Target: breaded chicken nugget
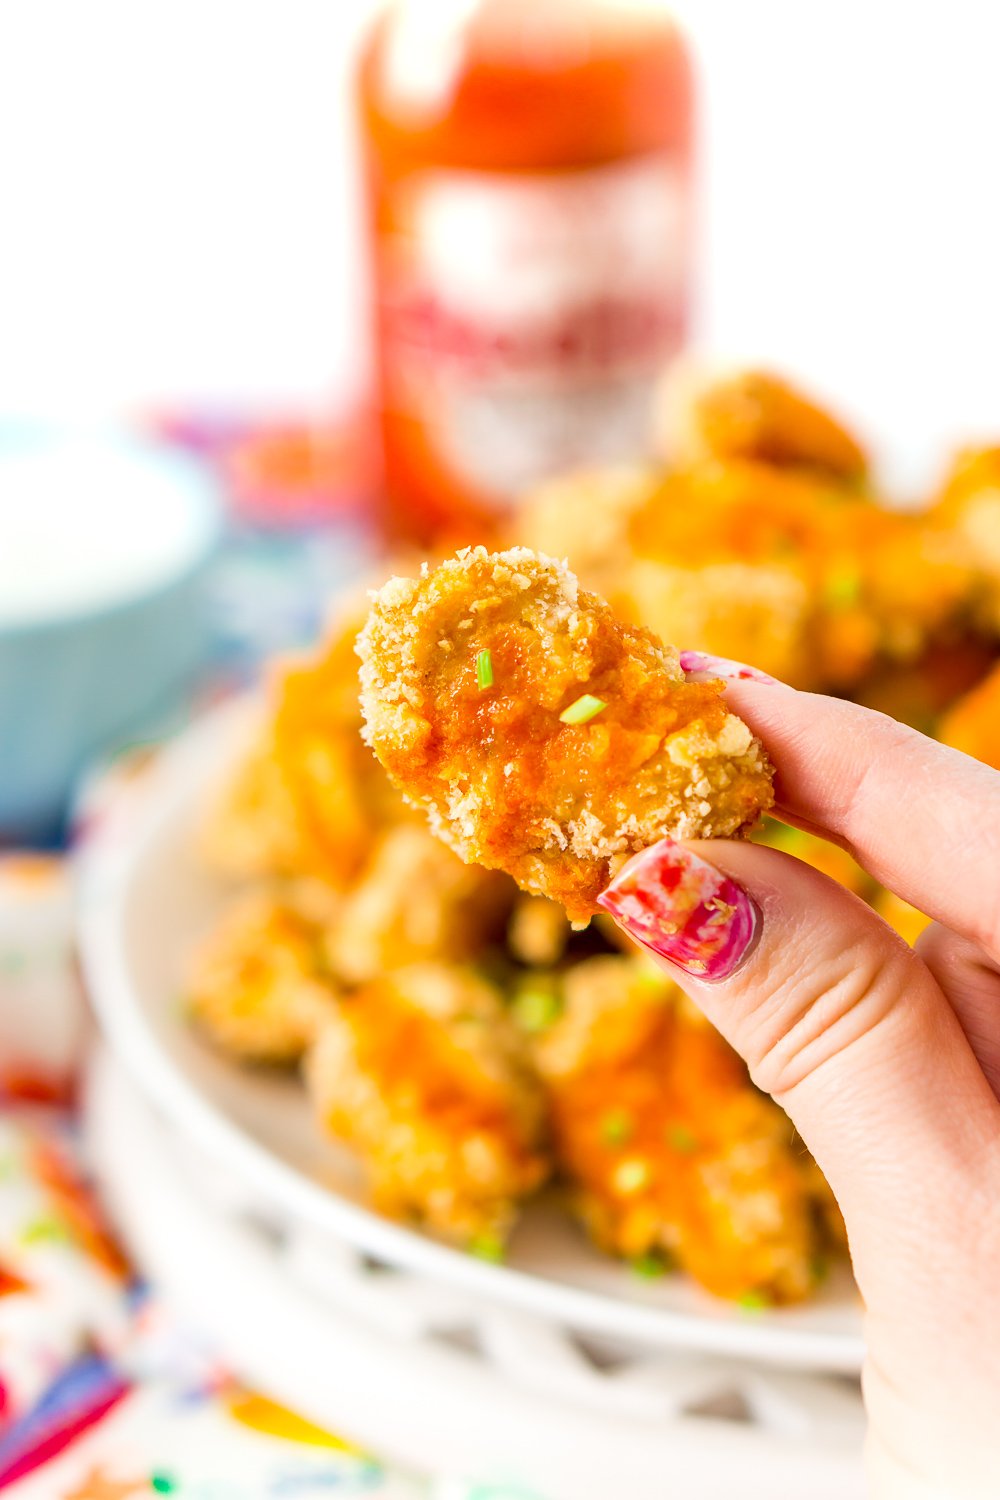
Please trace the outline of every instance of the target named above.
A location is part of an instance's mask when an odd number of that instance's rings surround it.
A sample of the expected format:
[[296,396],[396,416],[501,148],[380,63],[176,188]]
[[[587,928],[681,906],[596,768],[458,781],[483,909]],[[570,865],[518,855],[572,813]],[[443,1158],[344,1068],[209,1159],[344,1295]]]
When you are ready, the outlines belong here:
[[[674,639],[698,639],[699,648],[747,660],[798,686],[850,686],[881,660],[915,660],[937,637],[956,633],[972,615],[979,582],[966,553],[945,528],[924,518],[886,510],[868,499],[840,489],[824,476],[738,459],[698,463],[669,475],[629,517],[629,540],[636,559],[629,582],[650,625]],[[683,606],[685,580],[689,596],[699,600],[704,616],[700,636],[680,635],[699,624]],[[632,613],[619,592],[614,603]]]
[[784,564],[721,562],[695,567],[636,558],[624,583],[610,596],[614,608],[626,618],[643,621],[663,639],[698,642],[698,648],[711,654],[749,662],[789,685],[811,686],[816,684],[817,664],[812,646],[815,595],[802,571]]
[[345,998],[336,1014],[327,1020],[306,1062],[307,1085],[324,1126],[359,1152],[369,1174],[376,1206],[391,1216],[414,1219],[459,1244],[504,1236],[512,1223],[518,1202],[540,1184],[549,1170],[543,1142],[543,1107],[538,1084],[525,1066],[523,1041],[506,1015],[498,991],[471,972],[441,965],[423,965],[400,970]]
[[992,636],[1000,634],[1000,445],[964,449],[958,454],[930,513],[931,520],[951,530],[967,549],[971,561],[978,570],[981,590],[977,619],[980,626]]
[[337,992],[322,963],[319,930],[279,896],[265,890],[242,895],[228,910],[194,956],[185,996],[194,1021],[221,1051],[243,1061],[266,1064],[295,1063],[312,1040],[319,1024],[335,1011]]
[[202,839],[206,859],[216,869],[235,876],[310,875],[341,889],[350,882],[366,858],[377,829],[406,815],[402,802],[359,738],[360,715],[354,642],[361,620],[353,616],[334,629],[327,643],[313,657],[279,669],[270,687],[271,711],[260,740],[234,778],[210,818]]
[[582,590],[565,566],[520,548],[493,555],[481,548],[466,550],[417,579],[391,579],[377,596],[359,644],[365,735],[393,781],[427,812],[434,830],[465,859],[508,871],[522,888],[561,901],[572,921],[585,921],[594,913],[598,896],[623,858],[663,837],[731,836],[751,825],[772,800],[770,767],[759,741],[724,705],[721,682],[688,683],[676,655],[645,628],[623,625],[600,598]]
[[459,961],[471,958],[500,933],[517,891],[507,876],[465,864],[419,821],[395,825],[380,835],[358,880],[345,896],[326,939],[326,954],[335,973],[350,985],[366,981],[388,970],[423,961]]
[[619,955],[587,959],[567,971],[563,983],[564,1013],[537,1039],[534,1057],[547,1089],[558,1165],[574,1185],[578,1210],[598,1245],[628,1258],[664,1255],[718,1296],[784,1302],[801,1299],[814,1287],[821,1240],[814,1208],[816,1197],[786,1115],[752,1086],[740,1059],[666,978],[650,971],[646,962]]
[[524,894],[519,894],[513,907],[507,929],[507,945],[510,952],[520,963],[538,968],[551,967],[560,962],[568,945],[571,931],[564,909],[557,903],[544,897]]
[[941,720],[938,729],[938,737],[942,742],[966,753],[1000,771],[1000,666],[997,666],[976,686],[951,707]]
[[610,467],[573,473],[547,481],[527,495],[518,509],[512,528],[511,542],[548,557],[567,558],[585,586],[608,600],[614,606],[615,596],[635,558],[630,538],[631,517],[647,505],[662,485],[662,474],[653,468]]
[[754,459],[778,467],[803,467],[822,471],[850,484],[863,482],[867,471],[867,455],[852,434],[832,415],[779,377],[763,371],[747,371],[696,385],[686,382],[667,395],[667,404],[674,409],[665,413],[665,425],[675,458],[698,459],[706,457]]
[[944,522],[957,528],[973,547],[985,566],[1000,573],[1000,445],[965,449],[958,453],[937,499],[934,514]]

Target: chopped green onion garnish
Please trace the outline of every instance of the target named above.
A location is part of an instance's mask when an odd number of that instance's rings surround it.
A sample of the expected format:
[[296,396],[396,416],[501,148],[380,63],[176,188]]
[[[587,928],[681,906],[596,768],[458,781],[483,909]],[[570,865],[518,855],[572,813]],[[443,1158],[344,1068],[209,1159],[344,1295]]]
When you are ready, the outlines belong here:
[[818,1253],[813,1258],[811,1262],[811,1272],[814,1282],[818,1284],[826,1280],[830,1273],[830,1263],[828,1257],[822,1253]]
[[667,1139],[670,1146],[676,1151],[682,1154],[692,1154],[696,1149],[698,1144],[697,1137],[689,1128],[683,1125],[673,1125],[667,1128]]
[[494,679],[491,650],[483,649],[477,654],[476,663],[477,681],[480,689],[484,689],[493,685]]
[[625,1145],[630,1139],[634,1130],[634,1121],[629,1111],[618,1109],[609,1112],[600,1122],[601,1140],[611,1147]]
[[484,1232],[472,1240],[468,1246],[469,1253],[478,1258],[493,1263],[502,1263],[505,1257],[505,1245],[500,1236],[494,1233]]
[[540,986],[527,986],[518,992],[513,1001],[513,1014],[522,1028],[530,1033],[537,1033],[545,1030],[557,1020],[562,1011],[562,1002],[555,988],[544,988]]
[[631,976],[631,982],[638,989],[643,991],[666,992],[669,987],[670,981],[664,973],[655,966],[652,960],[648,960],[643,956],[639,956]]
[[643,1279],[650,1280],[658,1279],[665,1275],[669,1268],[669,1263],[663,1255],[656,1252],[651,1252],[631,1259],[630,1267],[634,1274]]
[[606,706],[605,702],[590,694],[583,694],[563,711],[560,715],[561,722],[570,725],[579,725],[587,722],[601,712]]
[[739,1296],[737,1300],[739,1306],[744,1310],[750,1312],[758,1312],[772,1305],[771,1300],[763,1291],[749,1290]]
[[862,577],[856,569],[844,568],[833,573],[826,579],[823,592],[826,604],[832,608],[848,608],[858,602],[862,591]]

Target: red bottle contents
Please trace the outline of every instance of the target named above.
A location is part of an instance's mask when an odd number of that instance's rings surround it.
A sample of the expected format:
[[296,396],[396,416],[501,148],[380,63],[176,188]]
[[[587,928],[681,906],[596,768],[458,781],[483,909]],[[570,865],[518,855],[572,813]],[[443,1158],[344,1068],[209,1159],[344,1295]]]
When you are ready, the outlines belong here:
[[647,449],[652,387],[686,337],[689,277],[692,86],[685,47],[671,20],[650,3],[573,0],[411,0],[384,13],[370,37],[360,73],[360,103],[370,204],[381,424],[390,528],[419,539],[483,540],[524,490],[567,468],[640,458]]

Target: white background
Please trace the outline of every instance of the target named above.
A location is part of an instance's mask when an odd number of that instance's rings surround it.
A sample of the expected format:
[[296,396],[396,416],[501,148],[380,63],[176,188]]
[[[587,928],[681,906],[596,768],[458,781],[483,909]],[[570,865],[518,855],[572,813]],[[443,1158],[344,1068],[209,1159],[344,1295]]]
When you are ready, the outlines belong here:
[[[352,175],[346,81],[357,36],[372,6],[364,0],[0,0],[0,412],[90,416],[170,402],[327,407],[346,400],[365,378],[355,183]],[[772,362],[805,377],[861,420],[889,459],[914,471],[930,467],[947,441],[1000,429],[1000,89],[997,85],[1000,7],[985,0],[677,0],[700,65],[703,109],[703,231],[702,342],[714,356]]]

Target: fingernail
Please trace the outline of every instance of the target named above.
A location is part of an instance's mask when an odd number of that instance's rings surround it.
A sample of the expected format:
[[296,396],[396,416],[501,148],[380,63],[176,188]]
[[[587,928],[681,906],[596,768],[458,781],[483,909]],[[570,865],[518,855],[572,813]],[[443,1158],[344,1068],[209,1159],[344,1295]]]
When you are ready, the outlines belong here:
[[732,975],[750,950],[758,930],[759,916],[756,906],[739,884],[699,857],[671,840],[663,840],[629,860],[598,900],[631,937],[696,978],[716,982]]
[[728,680],[745,680],[767,685],[780,685],[777,679],[752,666],[726,658],[696,651],[681,651],[680,656],[680,666],[686,675],[700,679],[713,678],[720,678]]

